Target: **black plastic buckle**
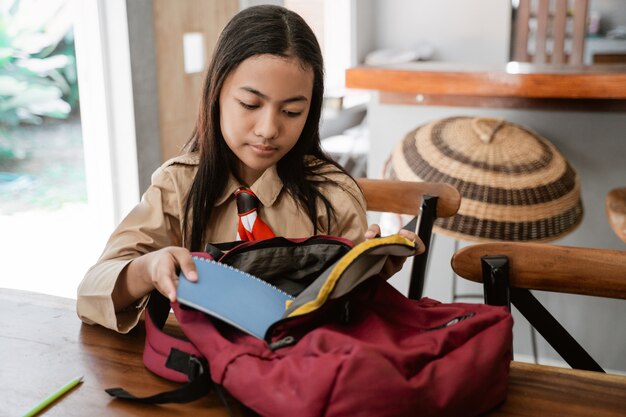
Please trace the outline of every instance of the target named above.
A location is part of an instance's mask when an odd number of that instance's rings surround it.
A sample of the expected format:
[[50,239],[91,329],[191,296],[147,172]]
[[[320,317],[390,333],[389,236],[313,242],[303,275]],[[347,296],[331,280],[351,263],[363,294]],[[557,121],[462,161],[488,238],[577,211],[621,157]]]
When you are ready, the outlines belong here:
[[208,363],[205,359],[188,353],[172,347],[168,356],[165,366],[168,368],[187,375],[190,381],[195,379],[206,373],[208,367]]
[[205,373],[207,362],[205,360],[193,355],[189,355],[187,374],[190,380],[196,379]]

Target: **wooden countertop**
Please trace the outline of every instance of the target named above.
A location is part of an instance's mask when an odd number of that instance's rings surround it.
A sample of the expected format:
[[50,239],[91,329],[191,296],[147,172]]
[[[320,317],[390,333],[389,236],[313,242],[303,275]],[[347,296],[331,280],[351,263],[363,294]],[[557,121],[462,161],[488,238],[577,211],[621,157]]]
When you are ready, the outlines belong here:
[[348,69],[346,73],[346,86],[352,88],[416,94],[458,95],[502,97],[542,98],[595,99],[626,99],[626,65],[562,66],[542,66],[524,63],[511,62],[505,65],[482,66],[478,65],[443,63],[415,63],[385,67],[359,67]]

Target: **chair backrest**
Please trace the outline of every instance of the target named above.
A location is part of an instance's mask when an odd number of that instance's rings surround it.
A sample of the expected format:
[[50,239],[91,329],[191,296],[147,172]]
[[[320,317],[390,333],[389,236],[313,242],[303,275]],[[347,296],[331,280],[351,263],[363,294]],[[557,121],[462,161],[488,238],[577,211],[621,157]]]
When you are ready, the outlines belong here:
[[456,274],[464,278],[483,284],[485,299],[485,303],[495,305],[514,305],[527,318],[530,323],[563,358],[573,368],[602,371],[601,367],[593,359],[541,304],[530,292],[530,289],[622,299],[626,299],[626,251],[604,249],[572,247],[535,243],[484,243],[466,247],[453,254],[452,267]]
[[581,65],[583,62],[588,4],[588,0],[526,0],[519,0],[518,8],[514,12],[513,25],[514,31],[512,60],[522,62],[527,62],[557,64],[570,64]]
[[419,218],[406,227],[416,230],[425,247],[424,253],[414,257],[409,286],[408,298],[419,299],[422,293],[425,273],[430,248],[433,224],[436,218],[453,216],[460,207],[461,196],[457,189],[450,185],[443,183],[390,180],[380,180],[361,178],[356,179],[365,196],[368,211],[381,212],[387,212],[415,216]]

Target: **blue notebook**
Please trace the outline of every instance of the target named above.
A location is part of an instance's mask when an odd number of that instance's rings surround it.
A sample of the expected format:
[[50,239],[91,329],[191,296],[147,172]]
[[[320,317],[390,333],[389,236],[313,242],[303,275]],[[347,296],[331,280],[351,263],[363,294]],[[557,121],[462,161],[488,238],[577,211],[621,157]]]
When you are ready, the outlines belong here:
[[199,279],[196,283],[189,281],[180,273],[177,291],[177,297],[179,302],[216,317],[252,335],[262,339],[270,325],[282,318],[286,310],[286,302],[295,298],[255,276],[209,259],[194,257]]

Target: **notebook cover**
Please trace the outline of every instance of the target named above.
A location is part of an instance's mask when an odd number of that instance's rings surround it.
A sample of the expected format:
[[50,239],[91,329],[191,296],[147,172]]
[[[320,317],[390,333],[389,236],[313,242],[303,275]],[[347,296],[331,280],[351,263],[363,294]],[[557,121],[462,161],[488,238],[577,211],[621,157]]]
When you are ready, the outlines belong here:
[[180,273],[177,291],[177,298],[180,303],[197,309],[222,320],[252,335],[262,339],[270,325],[282,318],[286,308],[286,301],[295,298],[255,276],[220,263],[207,259],[193,256],[197,269],[199,278],[197,282],[190,282]]

